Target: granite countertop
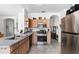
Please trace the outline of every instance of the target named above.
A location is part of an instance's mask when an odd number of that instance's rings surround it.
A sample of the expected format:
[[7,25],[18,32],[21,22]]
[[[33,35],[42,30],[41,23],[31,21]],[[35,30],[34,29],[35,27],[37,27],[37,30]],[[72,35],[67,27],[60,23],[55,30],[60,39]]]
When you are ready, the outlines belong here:
[[[3,40],[0,41],[0,47],[3,46],[8,46],[8,47],[22,40],[26,37],[30,36],[32,33],[33,32],[29,32],[25,34],[20,34],[20,37],[15,37],[15,39],[11,40],[7,38],[11,38],[12,37],[7,37],[3,38]],[[2,39],[2,38],[1,38],[1,39]]]

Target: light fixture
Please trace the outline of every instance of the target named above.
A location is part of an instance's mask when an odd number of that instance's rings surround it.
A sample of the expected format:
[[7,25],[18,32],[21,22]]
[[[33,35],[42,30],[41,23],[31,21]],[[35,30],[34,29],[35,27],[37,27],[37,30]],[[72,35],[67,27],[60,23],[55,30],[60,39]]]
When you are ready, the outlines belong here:
[[41,13],[46,13],[46,11],[41,11]]

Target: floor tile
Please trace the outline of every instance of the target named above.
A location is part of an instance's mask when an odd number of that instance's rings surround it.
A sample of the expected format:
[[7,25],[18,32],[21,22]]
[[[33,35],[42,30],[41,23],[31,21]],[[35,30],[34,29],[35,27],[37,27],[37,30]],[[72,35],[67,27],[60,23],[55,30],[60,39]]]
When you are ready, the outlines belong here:
[[60,47],[57,41],[55,40],[54,40],[51,45],[40,45],[42,44],[37,45],[33,45],[29,53],[30,54],[59,54],[60,52]]

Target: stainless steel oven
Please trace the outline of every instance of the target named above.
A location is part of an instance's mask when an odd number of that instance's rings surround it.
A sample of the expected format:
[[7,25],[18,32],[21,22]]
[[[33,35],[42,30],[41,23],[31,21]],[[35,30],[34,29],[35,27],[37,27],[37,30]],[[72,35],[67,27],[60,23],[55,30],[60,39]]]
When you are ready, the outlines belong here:
[[37,44],[45,44],[47,41],[47,31],[43,29],[42,29],[38,31],[37,32]]

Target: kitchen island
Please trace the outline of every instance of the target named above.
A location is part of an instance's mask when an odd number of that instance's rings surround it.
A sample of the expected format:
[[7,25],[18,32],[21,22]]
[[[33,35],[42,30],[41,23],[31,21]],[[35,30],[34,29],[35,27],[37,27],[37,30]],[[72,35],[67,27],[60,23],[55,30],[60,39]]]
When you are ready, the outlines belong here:
[[[0,41],[0,54],[24,54],[28,53],[28,52],[31,47],[30,46],[30,39],[29,39],[32,34],[32,32],[29,32],[25,34],[21,34],[20,36],[17,36],[14,38],[9,37],[3,38],[4,39]],[[1,37],[1,39],[2,39],[2,38]]]

